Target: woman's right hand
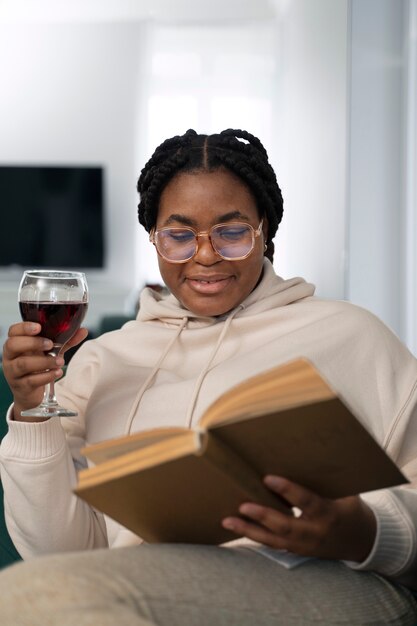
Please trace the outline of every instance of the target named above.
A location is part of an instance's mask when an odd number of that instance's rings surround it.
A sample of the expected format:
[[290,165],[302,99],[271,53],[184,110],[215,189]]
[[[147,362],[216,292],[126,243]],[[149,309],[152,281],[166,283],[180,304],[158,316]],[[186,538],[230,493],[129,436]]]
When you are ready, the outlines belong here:
[[70,348],[78,344],[86,338],[88,331],[84,328],[79,329],[67,343],[57,358],[44,353],[53,348],[53,342],[40,336],[41,324],[29,322],[21,322],[10,326],[8,337],[3,348],[3,360],[2,364],[5,377],[12,391],[14,398],[14,419],[18,421],[39,421],[39,418],[21,417],[21,411],[36,407],[42,400],[45,386],[61,376],[63,372],[61,368],[64,364],[63,353]]

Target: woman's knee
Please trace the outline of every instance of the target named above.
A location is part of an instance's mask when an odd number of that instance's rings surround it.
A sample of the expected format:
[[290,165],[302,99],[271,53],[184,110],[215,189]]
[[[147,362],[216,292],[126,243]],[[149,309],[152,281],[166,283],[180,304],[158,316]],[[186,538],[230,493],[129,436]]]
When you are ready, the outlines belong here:
[[11,566],[0,573],[0,625],[5,626],[38,626],[75,624],[82,625],[110,624],[147,625],[153,623],[147,620],[146,609],[141,614],[139,603],[131,597],[123,580],[118,575],[112,575],[111,568],[100,565],[100,555],[88,553],[74,553],[37,558]]

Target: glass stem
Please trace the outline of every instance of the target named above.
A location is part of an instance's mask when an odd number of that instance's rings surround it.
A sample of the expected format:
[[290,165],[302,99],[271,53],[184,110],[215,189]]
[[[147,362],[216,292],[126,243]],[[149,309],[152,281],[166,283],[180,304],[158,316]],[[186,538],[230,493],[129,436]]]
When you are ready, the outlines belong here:
[[57,406],[58,404],[55,394],[54,387],[54,381],[52,381],[52,382],[47,385],[46,385],[42,404],[45,404],[49,406]]
[[[55,394],[55,382],[54,380],[45,386],[44,394],[42,402],[42,406],[51,407],[59,406]],[[54,346],[52,350],[47,353],[56,358],[58,355],[60,350],[60,346]]]

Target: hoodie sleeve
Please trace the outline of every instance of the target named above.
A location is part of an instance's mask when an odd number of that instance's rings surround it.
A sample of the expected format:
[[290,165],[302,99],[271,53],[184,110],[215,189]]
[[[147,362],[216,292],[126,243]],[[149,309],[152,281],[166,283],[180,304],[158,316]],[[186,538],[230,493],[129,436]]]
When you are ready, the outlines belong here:
[[91,367],[81,367],[72,375],[74,388],[79,392],[71,397],[67,390],[64,401],[80,413],[76,418],[65,418],[61,421],[57,416],[40,423],[19,422],[11,420],[12,406],[7,415],[9,429],[0,446],[1,478],[4,490],[6,523],[11,537],[20,555],[25,559],[41,554],[108,546],[104,517],[74,495],[72,491],[76,483],[76,471],[86,463],[80,453],[84,440],[84,416],[92,374]]
[[346,562],[347,565],[353,569],[365,571],[370,570],[394,579],[398,582],[417,589],[417,561],[416,538],[417,503],[417,491],[408,489],[397,489],[383,490],[362,495],[362,498],[372,510],[376,518],[377,526],[377,532],[373,548],[365,561],[361,563]]
[[[393,418],[389,427],[385,429],[382,445],[410,482],[399,487],[365,493],[360,496],[374,513],[377,526],[376,536],[373,547],[366,560],[361,563],[345,562],[348,566],[355,570],[374,571],[417,590],[417,455],[416,451],[417,429],[417,372],[416,362],[413,356],[402,351],[400,361],[395,363],[396,354],[394,350],[390,350],[389,357],[394,366],[388,378],[381,377],[382,381],[381,388],[385,391],[380,406],[388,405],[401,387],[400,379],[408,381],[408,386],[402,388],[403,402],[397,404],[397,411],[392,411]],[[397,377],[402,371],[404,376]]]

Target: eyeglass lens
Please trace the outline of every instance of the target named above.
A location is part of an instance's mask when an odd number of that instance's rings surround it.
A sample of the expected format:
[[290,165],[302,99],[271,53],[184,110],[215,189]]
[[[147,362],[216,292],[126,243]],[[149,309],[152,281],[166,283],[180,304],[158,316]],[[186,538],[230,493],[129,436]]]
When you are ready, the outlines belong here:
[[[215,251],[221,256],[225,258],[238,258],[246,256],[252,249],[254,244],[254,232],[251,226],[246,224],[234,223],[236,224],[220,225],[214,226],[210,232],[211,243]],[[170,260],[176,261],[187,260],[193,257],[197,249],[198,242],[195,232],[188,228],[168,228],[160,230],[156,233],[155,242],[160,253],[165,257]]]

